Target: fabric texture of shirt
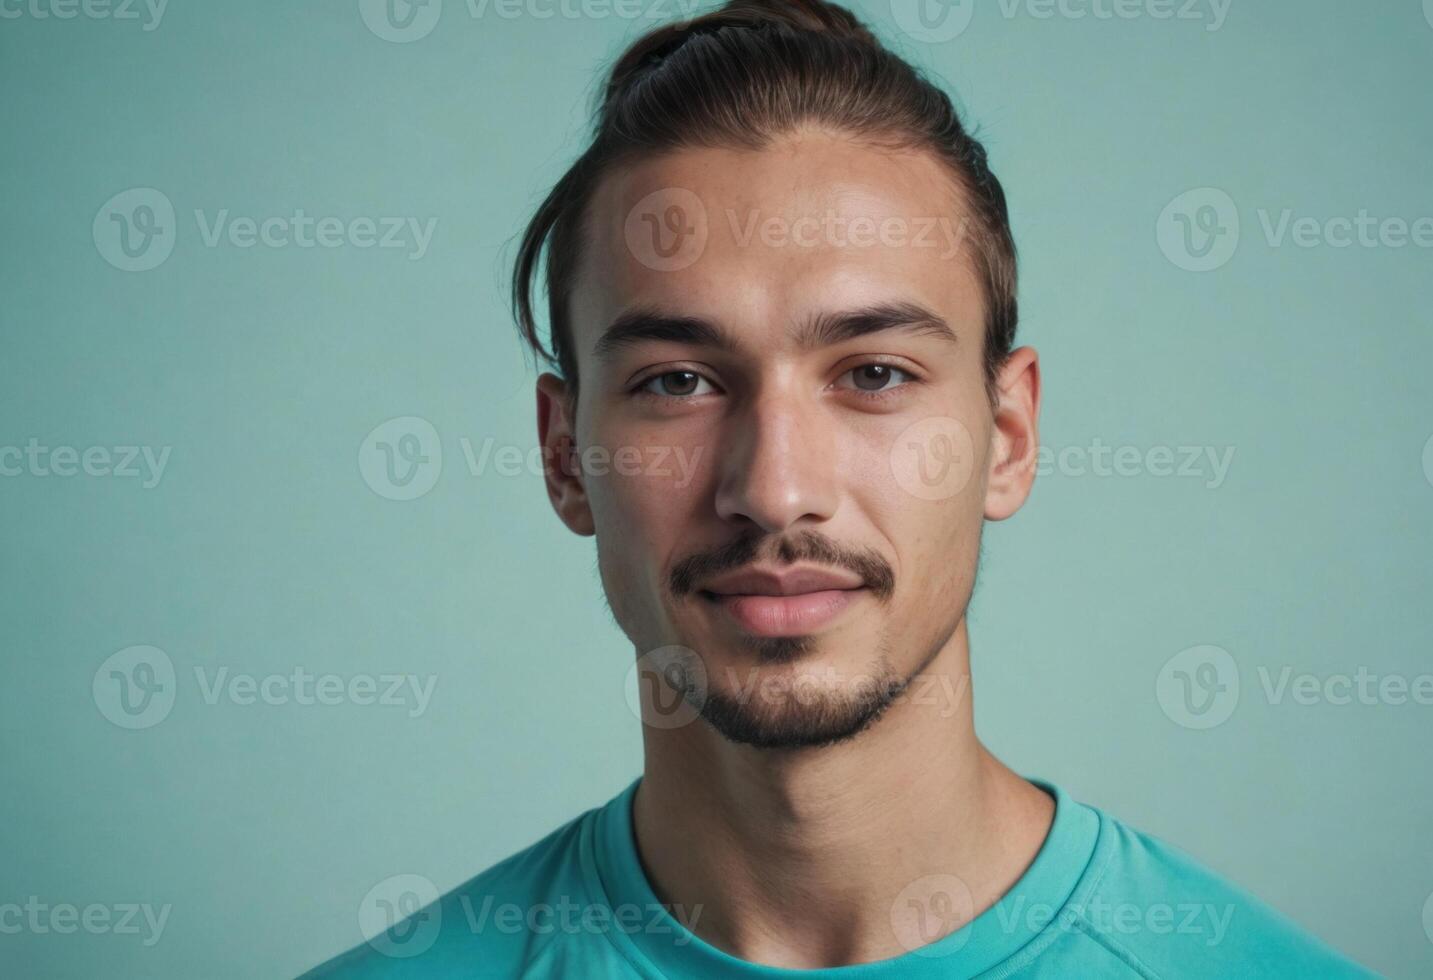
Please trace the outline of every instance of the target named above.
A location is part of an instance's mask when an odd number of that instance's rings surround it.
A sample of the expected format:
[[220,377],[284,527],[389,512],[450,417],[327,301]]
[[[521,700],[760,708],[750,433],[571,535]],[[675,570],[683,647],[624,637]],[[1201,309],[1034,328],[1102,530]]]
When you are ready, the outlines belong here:
[[[1345,977],[1373,976],[1261,901],[1212,873],[1178,850],[1070,797],[1058,786],[1032,779],[1056,801],[1053,823],[1033,863],[1001,900],[959,929],[892,959],[812,970],[778,969],[741,960],[704,941],[678,921],[684,917],[700,928],[700,908],[667,910],[653,891],[639,861],[632,829],[632,800],[640,778],[602,807],[594,808],[361,945],[304,975],[335,980],[454,977],[682,980],[929,980],[1018,978]],[[820,908],[792,909],[791,916],[820,915]]]

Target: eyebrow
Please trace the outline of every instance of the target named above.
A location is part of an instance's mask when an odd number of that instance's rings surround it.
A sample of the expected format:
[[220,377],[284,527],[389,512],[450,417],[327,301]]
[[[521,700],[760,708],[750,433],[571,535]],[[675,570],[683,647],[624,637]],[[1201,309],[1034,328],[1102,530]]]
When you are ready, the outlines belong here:
[[[800,350],[810,350],[885,331],[896,330],[931,336],[953,343],[958,343],[956,334],[941,316],[914,302],[892,302],[836,312],[818,312],[791,332],[791,338]],[[608,360],[621,350],[644,342],[663,341],[710,348],[729,353],[739,350],[740,344],[735,336],[719,323],[700,317],[668,314],[652,308],[639,308],[621,314],[605,329],[592,350],[596,357]]]

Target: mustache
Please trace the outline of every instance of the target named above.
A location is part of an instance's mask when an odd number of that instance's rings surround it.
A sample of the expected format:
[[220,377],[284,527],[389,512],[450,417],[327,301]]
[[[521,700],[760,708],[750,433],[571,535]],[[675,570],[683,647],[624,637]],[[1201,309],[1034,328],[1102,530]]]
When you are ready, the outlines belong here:
[[760,532],[747,532],[715,549],[686,556],[674,565],[669,576],[669,588],[675,596],[682,597],[695,592],[697,583],[714,575],[752,563],[765,550],[770,550],[778,563],[789,564],[801,561],[845,568],[861,576],[866,586],[877,599],[888,600],[894,591],[894,573],[886,559],[873,549],[846,547],[817,531],[809,529],[776,539],[774,547],[766,544],[773,539]]

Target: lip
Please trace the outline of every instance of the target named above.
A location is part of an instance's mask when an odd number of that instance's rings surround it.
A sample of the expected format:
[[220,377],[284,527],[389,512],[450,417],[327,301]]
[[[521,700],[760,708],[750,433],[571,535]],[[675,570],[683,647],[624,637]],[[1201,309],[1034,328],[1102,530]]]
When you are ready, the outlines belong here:
[[781,570],[762,568],[747,569],[714,578],[702,584],[702,590],[719,595],[791,596],[830,590],[845,590],[858,589],[865,584],[863,579],[854,573],[824,568],[807,567]]
[[833,570],[808,568],[787,570],[754,569],[716,578],[704,585],[699,595],[719,608],[749,634],[766,637],[794,636],[816,632],[831,623],[865,591],[864,581],[858,576]]
[[711,600],[733,619],[749,634],[766,637],[796,636],[816,632],[836,619],[864,589],[852,589],[835,589],[790,595],[712,595]]

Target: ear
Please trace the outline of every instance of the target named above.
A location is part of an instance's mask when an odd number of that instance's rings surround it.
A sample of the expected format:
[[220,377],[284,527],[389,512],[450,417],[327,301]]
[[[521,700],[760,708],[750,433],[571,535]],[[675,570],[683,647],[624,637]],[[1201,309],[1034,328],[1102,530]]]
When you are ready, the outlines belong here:
[[590,536],[596,532],[581,473],[573,422],[574,403],[565,382],[550,372],[544,372],[538,377],[536,389],[538,434],[541,446],[545,481],[552,506],[565,525],[576,534]]
[[1013,515],[1026,501],[1034,481],[1039,444],[1038,423],[1041,390],[1037,351],[1026,346],[1013,350],[996,376],[997,401],[991,438],[991,449],[985,499],[985,519],[1003,520]]

